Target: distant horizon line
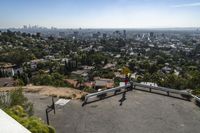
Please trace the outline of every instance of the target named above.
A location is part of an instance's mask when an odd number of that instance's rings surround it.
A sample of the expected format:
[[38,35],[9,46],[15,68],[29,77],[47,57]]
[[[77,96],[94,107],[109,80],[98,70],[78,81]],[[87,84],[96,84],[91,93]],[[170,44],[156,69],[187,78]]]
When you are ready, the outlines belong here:
[[[30,28],[29,25],[26,25],[27,27],[27,29],[32,29],[36,28],[37,29],[43,28],[41,29],[63,29],[63,30],[65,29],[200,29],[200,26],[189,26],[177,27],[179,26],[175,27],[134,27],[130,28],[130,27],[125,28],[121,27],[121,28],[120,27],[116,28],[110,27],[111,28],[105,27],[86,27],[88,28],[82,27],[75,27],[77,28],[64,27],[66,28],[62,27],[64,28],[58,27],[53,27],[55,26],[48,27],[36,25],[30,25]],[[21,27],[0,27],[0,29],[5,30],[5,29],[26,29],[26,28],[24,28],[23,26]],[[36,26],[38,27],[33,27]]]

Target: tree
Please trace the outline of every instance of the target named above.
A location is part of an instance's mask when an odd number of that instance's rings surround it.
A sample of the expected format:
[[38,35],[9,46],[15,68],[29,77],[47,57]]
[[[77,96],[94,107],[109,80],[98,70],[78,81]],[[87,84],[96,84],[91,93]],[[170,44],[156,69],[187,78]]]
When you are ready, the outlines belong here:
[[150,69],[150,65],[148,61],[143,61],[145,62],[140,63],[140,68],[143,69],[149,70]]
[[36,33],[36,37],[39,38],[41,37],[41,33],[37,32],[39,33]]
[[152,64],[151,66],[150,64],[150,68],[149,66],[148,72],[152,74],[158,71],[159,69],[157,65],[156,64]]
[[162,86],[163,86],[175,89],[180,89],[178,90],[186,89],[185,83],[186,83],[185,79],[182,78],[182,77],[174,75],[175,74],[168,74],[164,76],[164,81],[163,79]]
[[1,70],[0,71],[0,78],[3,77],[3,74]]
[[192,71],[188,73],[190,74],[189,75],[187,81],[188,81],[187,86],[189,89],[199,89],[200,87],[200,72],[198,71]]
[[129,68],[131,71],[135,71],[135,66],[136,66],[135,62],[129,62]]
[[106,65],[108,63],[108,59],[106,58],[104,61],[104,65]]
[[165,63],[165,59],[163,57],[159,56],[157,56],[157,64],[164,64]]
[[122,72],[124,75],[127,75],[132,72],[131,71],[128,67],[123,67]]
[[80,89],[81,91],[83,88],[84,79],[81,77],[79,77],[77,81],[76,87]]
[[59,87],[64,87],[68,86],[68,84],[64,82],[64,76],[58,73],[47,74],[45,73],[40,73],[42,74],[38,74],[32,78],[32,82],[36,85],[49,85]]
[[4,53],[0,55],[0,61],[3,62],[7,62],[18,65],[19,66],[23,64],[21,63],[27,62],[33,59],[34,59],[33,53],[32,55],[30,52],[23,50],[25,49],[18,48],[16,49],[12,49],[8,51],[7,51]]

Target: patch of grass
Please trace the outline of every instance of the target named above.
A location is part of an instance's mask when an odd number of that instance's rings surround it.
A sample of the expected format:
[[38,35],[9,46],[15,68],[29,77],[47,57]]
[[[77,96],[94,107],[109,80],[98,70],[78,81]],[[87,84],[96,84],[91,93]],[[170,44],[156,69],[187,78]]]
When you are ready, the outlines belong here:
[[96,91],[94,88],[88,87],[86,87],[82,90],[89,93],[92,93]]

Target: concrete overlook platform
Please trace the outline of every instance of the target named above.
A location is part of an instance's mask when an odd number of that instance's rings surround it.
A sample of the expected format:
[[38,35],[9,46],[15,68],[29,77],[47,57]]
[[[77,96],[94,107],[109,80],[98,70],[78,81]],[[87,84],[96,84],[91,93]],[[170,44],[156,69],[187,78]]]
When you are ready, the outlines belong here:
[[[147,92],[136,90],[134,90],[126,93],[126,99],[121,106],[119,101],[122,97],[122,94],[115,96],[99,101],[88,104],[82,107],[82,101],[72,100],[64,106],[56,108],[56,114],[54,115],[52,111],[49,115],[50,124],[56,128],[57,133],[196,133],[200,131],[200,108],[191,102],[177,98],[165,96]],[[35,115],[39,116],[46,122],[45,112],[46,106],[51,104],[51,98],[42,96],[35,94],[25,94],[34,104]]]

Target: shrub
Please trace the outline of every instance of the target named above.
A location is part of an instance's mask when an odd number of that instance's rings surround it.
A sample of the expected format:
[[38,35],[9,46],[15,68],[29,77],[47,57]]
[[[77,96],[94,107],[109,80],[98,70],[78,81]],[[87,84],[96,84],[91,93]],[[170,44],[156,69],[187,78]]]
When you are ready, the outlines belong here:
[[32,82],[36,85],[49,85],[59,87],[65,87],[69,86],[64,80],[64,79],[63,75],[61,75],[58,73],[53,73],[51,74],[39,74],[37,75],[32,78]]
[[33,104],[27,101],[29,100],[23,95],[23,89],[21,88],[17,88],[19,89],[15,89],[10,92],[1,94],[0,97],[0,107],[4,109],[9,115],[25,127],[33,133],[55,133],[55,129],[47,125],[40,119],[32,116],[33,114]]
[[55,133],[55,129],[47,125],[40,119],[36,117],[28,117],[28,115],[25,111],[22,106],[17,105],[5,110],[7,113],[17,121],[20,123],[29,130],[33,133]]
[[91,87],[86,87],[82,90],[89,93],[91,93],[95,92],[95,89]]
[[200,89],[195,89],[191,92],[195,95],[196,95],[200,96]]
[[21,106],[25,104],[27,102],[27,98],[24,96],[22,91],[24,90],[21,88],[17,88],[19,89],[16,89],[10,92],[10,106],[21,105]]
[[33,104],[27,101],[29,100],[23,95],[23,89],[21,88],[17,88],[19,89],[16,89],[10,92],[9,97],[10,101],[9,105],[10,107],[18,105],[22,106],[26,111],[29,115],[33,115]]
[[10,92],[2,93],[0,96],[0,107],[3,109],[7,108],[11,108],[11,107],[19,105],[24,108],[26,112],[30,115],[33,115],[33,104],[27,101],[29,100],[23,95],[23,90],[22,88],[19,88],[15,89]]
[[15,82],[15,86],[24,86],[25,85],[23,81],[21,79],[17,79]]
[[83,101],[85,100],[85,95],[82,95],[80,99]]

